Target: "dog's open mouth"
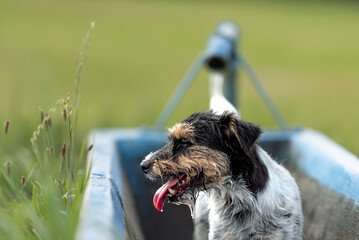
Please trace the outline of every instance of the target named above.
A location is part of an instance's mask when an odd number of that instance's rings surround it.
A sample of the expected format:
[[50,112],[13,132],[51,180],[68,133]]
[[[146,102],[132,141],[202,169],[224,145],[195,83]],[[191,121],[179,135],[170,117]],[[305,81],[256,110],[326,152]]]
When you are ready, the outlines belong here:
[[192,169],[190,173],[184,173],[179,175],[179,177],[176,176],[172,178],[156,191],[153,198],[153,203],[156,209],[162,212],[163,206],[165,202],[168,197],[173,197],[181,195],[189,186],[195,182],[198,176],[198,172],[196,170]]

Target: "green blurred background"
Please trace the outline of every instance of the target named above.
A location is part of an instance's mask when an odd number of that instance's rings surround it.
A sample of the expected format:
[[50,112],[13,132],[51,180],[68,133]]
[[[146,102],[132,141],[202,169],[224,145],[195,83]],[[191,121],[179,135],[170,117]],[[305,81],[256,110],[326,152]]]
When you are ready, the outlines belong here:
[[[85,63],[80,86],[81,101],[79,126],[83,136],[92,128],[105,127],[137,127],[143,125],[152,126],[182,77],[198,53],[205,48],[206,40],[220,21],[230,19],[240,24],[243,34],[240,45],[242,51],[254,68],[290,125],[309,127],[323,132],[359,156],[358,124],[359,116],[359,4],[354,2],[300,1],[107,1],[14,1],[0,0],[0,121],[10,120],[12,134],[9,140],[16,145],[28,144],[33,130],[39,122],[38,108],[47,109],[68,92],[73,96],[77,56],[91,21],[97,21],[88,52],[89,58]],[[240,101],[243,118],[269,128],[277,127],[275,122],[246,78],[240,73]],[[208,73],[203,70],[170,121],[169,125],[184,118],[193,112],[208,109]]]

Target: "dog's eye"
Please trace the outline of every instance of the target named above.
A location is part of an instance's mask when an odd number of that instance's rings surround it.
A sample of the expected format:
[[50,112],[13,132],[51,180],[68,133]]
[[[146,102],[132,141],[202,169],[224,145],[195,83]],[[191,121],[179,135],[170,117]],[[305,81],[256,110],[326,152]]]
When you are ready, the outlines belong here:
[[189,140],[185,139],[179,139],[174,141],[173,150],[173,154],[174,154],[179,151],[186,147],[191,146],[192,144]]
[[189,146],[193,144],[189,141],[190,140],[185,139],[181,139],[180,142],[181,145],[184,146]]

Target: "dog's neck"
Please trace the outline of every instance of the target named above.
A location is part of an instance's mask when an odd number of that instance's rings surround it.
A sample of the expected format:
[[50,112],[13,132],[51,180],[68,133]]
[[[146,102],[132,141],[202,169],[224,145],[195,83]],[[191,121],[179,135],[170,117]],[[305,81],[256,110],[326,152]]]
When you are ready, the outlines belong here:
[[[300,220],[301,209],[300,204],[293,204],[292,196],[299,192],[294,181],[286,170],[274,162],[267,153],[258,147],[257,151],[259,159],[264,165],[268,172],[268,180],[264,188],[256,194],[251,191],[244,178],[240,177],[236,179],[229,175],[222,178],[222,184],[217,184],[208,189],[208,195],[209,220],[210,228],[209,239],[266,239],[268,232],[268,228],[283,225],[280,218],[287,215],[288,211]],[[280,179],[288,183],[290,186],[280,186]]]
[[[251,157],[242,153],[231,157],[231,175],[224,176],[221,180],[221,184],[216,184],[212,185],[208,192],[210,201],[213,203],[212,209],[218,209],[219,214],[225,216],[231,216],[236,217],[248,211],[254,207],[253,204],[255,204],[257,199],[257,193],[262,192],[269,182],[269,173],[266,165],[271,164],[263,160],[259,153],[262,151],[260,147],[254,146],[253,151],[250,155]],[[235,208],[230,206],[238,206]]]
[[243,209],[235,209],[231,208],[232,212],[226,212],[231,215],[236,213],[241,210],[250,209],[252,208],[255,200],[255,195],[249,190],[245,181],[240,178],[235,180],[230,176],[224,176],[222,180],[221,184],[216,184],[211,187],[208,191],[208,196],[213,206],[211,206],[211,209],[218,209],[219,213],[226,215],[223,211],[227,210],[229,205],[234,205],[238,206]]
[[[234,178],[230,175],[221,178],[221,184],[213,184],[207,188],[207,204],[204,204],[208,210],[209,230],[209,239],[268,239],[301,239],[302,233],[301,231],[303,223],[299,192],[294,180],[290,175],[288,171],[274,161],[265,151],[258,147],[257,149],[258,158],[267,169],[268,179],[263,189],[255,194],[251,191],[245,179],[240,177]],[[282,181],[287,184],[281,184]]]
[[[210,239],[241,239],[236,236],[251,236],[253,229],[257,228],[253,220],[258,214],[259,209],[262,209],[258,200],[257,194],[262,194],[269,183],[269,169],[267,169],[267,161],[263,161],[262,156],[256,152],[255,157],[257,159],[252,159],[252,164],[254,160],[255,162],[254,170],[252,165],[249,170],[260,171],[254,174],[254,181],[258,181],[259,172],[264,172],[264,176],[259,185],[252,186],[253,182],[250,178],[250,172],[244,177],[242,171],[237,171],[239,175],[233,176],[230,175],[222,177],[221,184],[213,185],[208,191],[209,216],[211,228]],[[255,149],[260,152],[259,147]]]
[[241,179],[233,180],[233,178],[229,176],[222,178],[222,184],[214,186],[208,190],[208,196],[210,227],[210,239],[237,239],[236,237],[238,233],[249,235],[253,226],[250,225],[254,223],[249,219],[253,219],[254,214],[253,210],[256,209],[256,196],[246,187],[246,183]]
[[268,181],[268,170],[258,153],[259,148],[256,144],[252,146],[249,152],[245,152],[239,147],[235,148],[231,154],[230,152],[230,159],[231,175],[234,180],[241,179],[245,182],[248,189],[255,195],[264,189]]

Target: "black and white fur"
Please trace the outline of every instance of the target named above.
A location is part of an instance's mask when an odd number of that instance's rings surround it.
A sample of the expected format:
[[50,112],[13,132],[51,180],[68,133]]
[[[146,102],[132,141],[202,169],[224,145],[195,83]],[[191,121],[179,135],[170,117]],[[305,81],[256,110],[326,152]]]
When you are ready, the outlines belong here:
[[195,226],[194,239],[198,240],[207,239],[269,239],[298,240],[302,239],[303,218],[301,204],[301,200],[298,188],[294,180],[286,169],[278,164],[261,148],[257,147],[259,158],[264,164],[268,171],[268,180],[263,190],[254,195],[248,188],[246,183],[241,179],[234,180],[231,176],[222,177],[222,186],[216,186],[200,193],[195,205],[194,214],[194,222]]
[[[250,239],[299,240],[303,239],[302,235],[303,223],[303,218],[300,193],[296,183],[289,171],[275,161],[258,145],[254,144],[254,152],[252,156],[257,156],[255,160],[259,162],[255,170],[257,173],[252,172],[257,178],[251,181],[242,176],[236,177],[230,175],[222,177],[222,185],[214,184],[205,191],[200,192],[195,204],[194,213],[194,239],[198,240],[205,239],[213,240],[216,239]],[[253,143],[241,143],[250,145]]]
[[[196,147],[202,149],[200,161],[206,163],[206,154],[213,164],[208,166],[204,166],[196,181],[181,194],[169,198],[170,202],[177,204],[187,204],[190,208],[194,208],[195,239],[224,240],[236,239],[240,240],[251,239],[296,240],[302,239],[303,217],[299,190],[294,180],[286,169],[271,158],[256,142],[261,132],[260,128],[250,123],[240,120],[235,114],[226,112],[222,114],[216,114],[210,111],[196,113],[181,122],[172,131],[172,135],[180,135],[181,140],[173,136],[169,143],[164,147],[153,154],[149,154],[141,164],[146,174],[150,178],[164,176],[170,177],[166,174],[171,171],[169,160],[177,170],[181,168],[181,158],[190,163],[192,158],[196,159]],[[212,166],[227,162],[228,168],[221,166],[221,174],[217,181],[206,182],[206,170]],[[158,165],[167,162],[167,170],[156,173],[156,169],[164,169],[164,165],[159,168]],[[194,168],[198,169],[198,165],[192,163]],[[207,149],[208,154],[203,153],[203,149]],[[192,157],[188,157],[190,152]]]

